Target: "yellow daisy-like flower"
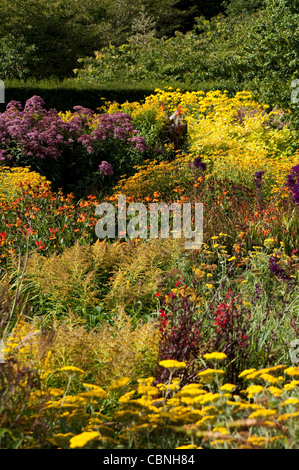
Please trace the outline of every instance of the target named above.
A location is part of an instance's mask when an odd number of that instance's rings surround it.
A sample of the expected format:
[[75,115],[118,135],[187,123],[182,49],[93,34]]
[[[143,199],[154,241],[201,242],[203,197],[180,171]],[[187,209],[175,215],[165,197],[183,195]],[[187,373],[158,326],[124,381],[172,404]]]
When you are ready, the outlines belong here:
[[275,410],[264,409],[260,409],[255,411],[249,415],[249,419],[252,419],[262,417],[266,417],[270,416],[275,415],[277,411]]
[[76,448],[80,448],[84,447],[87,443],[99,437],[99,435],[97,431],[92,431],[94,432],[84,432],[71,438],[70,441],[70,448],[72,449]]
[[185,362],[181,362],[174,360],[164,360],[160,362],[159,361],[159,365],[168,369],[178,369],[187,367]]
[[218,362],[219,362],[227,358],[227,355],[221,352],[211,352],[213,353],[208,353],[203,356],[204,359],[213,361]]

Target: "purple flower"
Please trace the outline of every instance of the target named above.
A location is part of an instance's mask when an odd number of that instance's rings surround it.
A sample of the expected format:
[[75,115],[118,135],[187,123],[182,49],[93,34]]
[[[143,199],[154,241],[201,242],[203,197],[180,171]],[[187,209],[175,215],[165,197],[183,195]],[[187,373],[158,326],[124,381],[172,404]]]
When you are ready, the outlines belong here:
[[258,171],[254,174],[255,180],[254,178],[254,183],[257,189],[260,189],[262,184],[262,176],[264,175],[264,171]]
[[278,258],[275,254],[274,256],[271,256],[269,262],[270,271],[277,277],[283,280],[289,280],[289,277],[286,272],[282,267],[278,265]]
[[292,193],[294,202],[299,206],[299,164],[293,167],[292,166],[291,172],[287,177],[287,181],[286,185],[288,186]]
[[202,169],[200,170],[205,171],[207,166],[206,163],[202,162],[201,157],[196,157],[193,161],[192,163],[193,167],[194,167],[198,169]]
[[99,166],[99,170],[102,174],[106,176],[113,175],[113,169],[111,165],[106,161],[102,161],[100,165]]
[[256,305],[256,303],[260,298],[260,288],[259,284],[255,284],[255,289],[252,299],[252,304],[255,305]]

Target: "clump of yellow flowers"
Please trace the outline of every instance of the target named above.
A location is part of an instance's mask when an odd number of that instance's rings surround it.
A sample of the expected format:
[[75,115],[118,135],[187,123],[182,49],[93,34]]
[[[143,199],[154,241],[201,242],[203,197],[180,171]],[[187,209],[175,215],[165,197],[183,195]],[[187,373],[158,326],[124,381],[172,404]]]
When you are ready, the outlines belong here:
[[168,162],[151,162],[139,168],[134,176],[120,182],[116,189],[117,192],[142,197],[147,193],[148,197],[155,191],[164,192],[182,183],[189,170],[188,163],[199,155],[208,165],[205,178],[225,179],[253,188],[253,174],[258,171],[263,171],[264,192],[275,193],[282,188],[290,168],[298,163],[299,152],[292,153],[291,147],[292,135],[287,125],[280,129],[271,126],[271,122],[279,116],[279,110],[268,111],[268,105],[255,102],[251,93],[246,91],[238,92],[234,97],[229,97],[226,91],[212,91],[205,93],[201,91],[183,92],[171,89],[157,89],[141,103],[108,104],[105,110],[109,113],[118,111],[129,112],[138,122],[150,112],[155,116],[155,124],[161,128],[168,120],[172,113],[179,109],[183,119],[187,124],[188,155],[178,155],[176,161]]
[[[82,377],[82,386],[87,390],[70,396],[67,390],[50,388],[43,392],[31,392],[30,403],[35,409],[38,403],[44,416],[56,415],[53,435],[49,440],[53,447],[66,448],[147,448],[149,441],[152,449],[175,448],[179,449],[228,448],[248,449],[263,448],[294,448],[298,447],[299,385],[299,368],[295,366],[279,365],[258,370],[251,368],[240,373],[238,385],[225,382],[225,364],[227,357],[223,352],[215,351],[202,356],[203,363],[222,363],[223,369],[213,369],[206,367],[197,374],[197,378],[187,385],[180,385],[180,377],[170,377],[168,383],[156,383],[154,377],[139,378],[136,382],[128,377],[116,380],[105,390],[98,385],[84,382],[84,371],[74,367],[63,367],[56,371],[58,381],[59,374],[68,373],[75,381]],[[188,364],[170,358],[159,362],[160,367],[167,367],[171,372],[183,370]],[[112,416],[107,411],[112,402],[115,408]],[[270,377],[279,381],[276,387],[272,387]]]

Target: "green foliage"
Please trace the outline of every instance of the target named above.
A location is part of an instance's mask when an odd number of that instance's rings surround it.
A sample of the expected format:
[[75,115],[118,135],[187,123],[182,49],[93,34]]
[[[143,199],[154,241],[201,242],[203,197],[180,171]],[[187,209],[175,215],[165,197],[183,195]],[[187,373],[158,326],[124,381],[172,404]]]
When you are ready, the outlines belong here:
[[[175,0],[154,0],[147,2],[140,0],[132,2],[128,0],[118,1],[105,0],[100,2],[88,0],[82,3],[77,0],[60,0],[56,1],[36,0],[17,0],[13,2],[2,0],[0,6],[0,39],[6,40],[12,35],[16,41],[23,41],[27,47],[34,48],[35,52],[29,67],[29,75],[38,79],[53,76],[60,78],[70,76],[78,58],[91,55],[93,51],[109,44],[119,45],[126,41],[134,33],[134,29],[146,10],[149,18],[155,21],[155,31],[159,37],[166,35],[172,35],[176,30],[193,24],[193,17],[196,13],[196,8],[176,7],[179,2]],[[19,77],[18,67],[15,71],[10,70],[10,76]],[[18,58],[18,50],[12,53]]]
[[1,79],[7,79],[5,78],[15,77],[20,79],[24,78],[30,74],[30,64],[32,61],[32,57],[36,49],[34,45],[27,45],[25,40],[23,36],[17,37],[9,34],[1,39],[0,40],[0,73]]
[[291,81],[297,77],[299,66],[298,43],[299,39],[298,22],[299,16],[285,0],[265,0],[265,2],[252,1],[249,6],[243,2],[235,2],[227,8],[228,16],[219,15],[209,21],[198,17],[193,29],[185,34],[177,31],[172,38],[148,36],[142,41],[138,41],[133,37],[120,46],[108,46],[95,53],[95,57],[81,58],[78,62],[84,66],[74,71],[78,79],[92,82],[109,81],[116,77],[118,81],[136,82],[149,78],[166,84],[170,80],[179,81],[189,85],[195,86],[204,81],[215,82],[219,84],[232,83],[235,88],[252,90],[256,96],[270,105],[289,108],[291,104]]

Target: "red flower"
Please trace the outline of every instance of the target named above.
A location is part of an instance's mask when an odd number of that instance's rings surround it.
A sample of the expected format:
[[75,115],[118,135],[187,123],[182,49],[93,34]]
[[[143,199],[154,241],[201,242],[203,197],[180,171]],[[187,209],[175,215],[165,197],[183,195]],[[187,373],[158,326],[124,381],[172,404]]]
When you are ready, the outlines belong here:
[[40,242],[36,240],[35,239],[35,243],[38,249],[42,249],[41,250],[46,248],[46,245],[44,244],[41,243],[43,242]]
[[161,294],[162,293],[158,292],[155,294],[155,297],[159,297]]

